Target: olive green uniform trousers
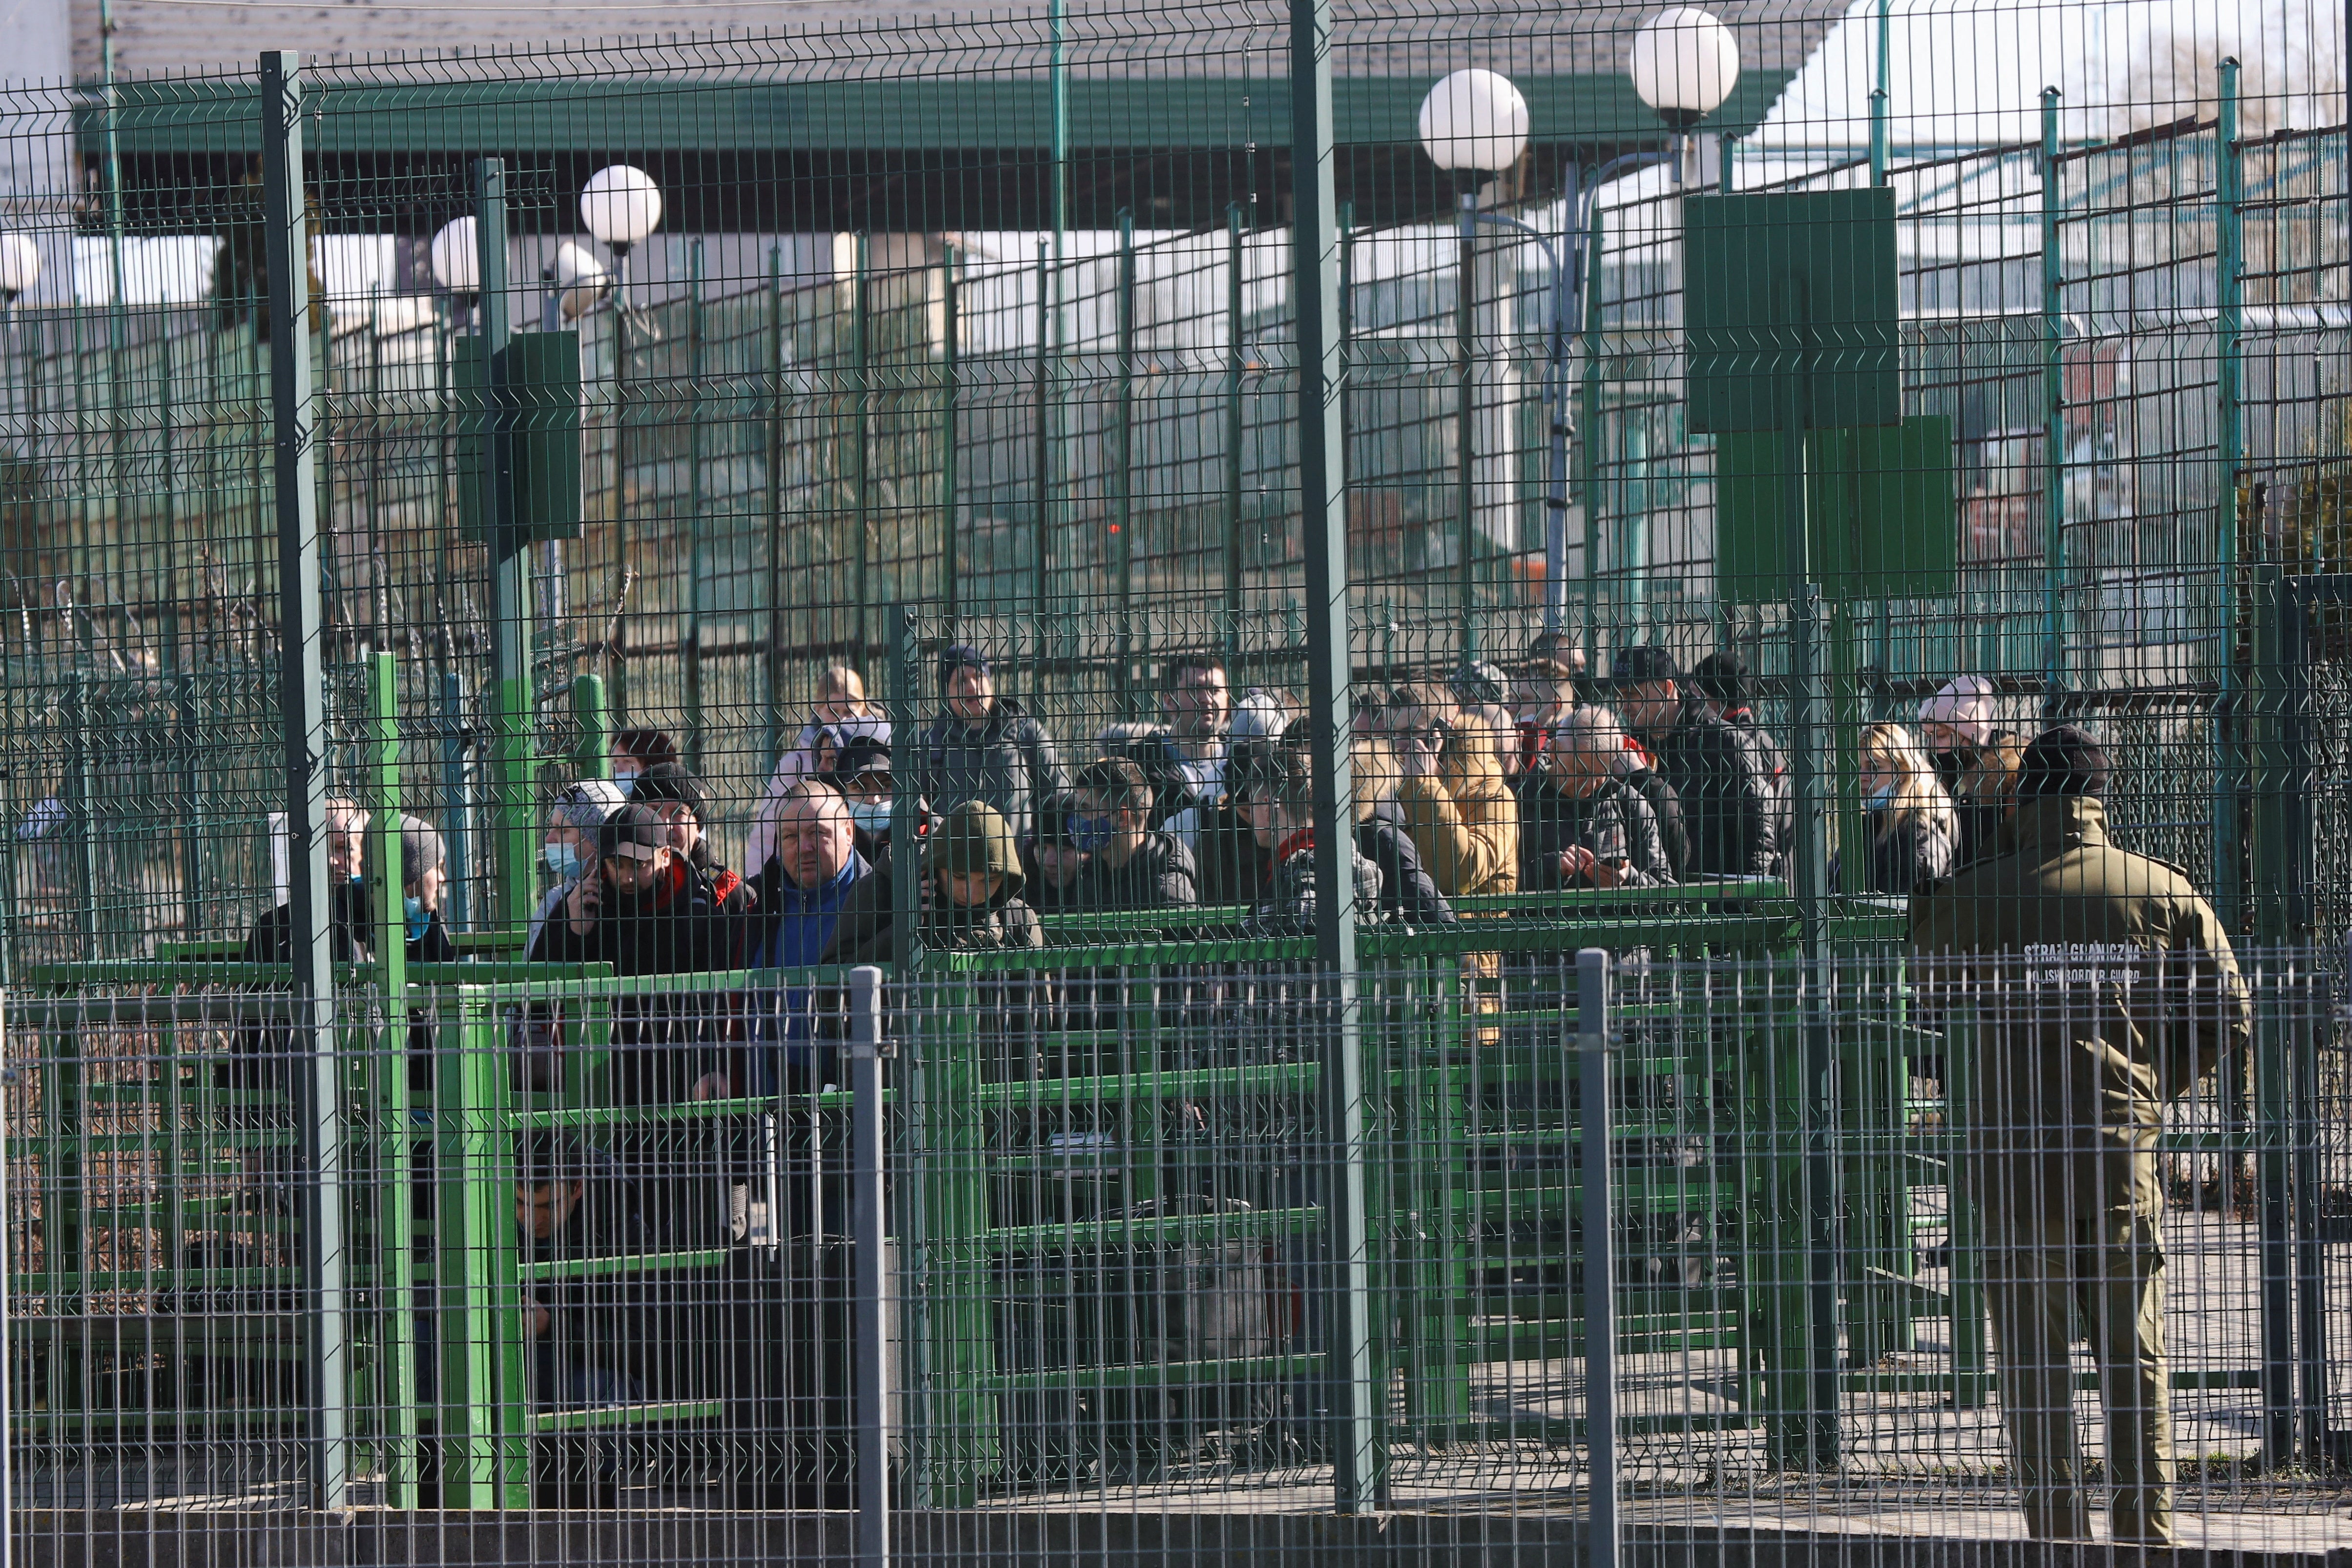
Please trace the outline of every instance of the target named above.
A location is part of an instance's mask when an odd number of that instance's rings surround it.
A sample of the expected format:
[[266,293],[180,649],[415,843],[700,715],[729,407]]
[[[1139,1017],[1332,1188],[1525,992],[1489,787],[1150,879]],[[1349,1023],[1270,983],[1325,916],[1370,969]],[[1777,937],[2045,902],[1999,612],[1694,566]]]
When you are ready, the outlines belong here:
[[1984,1215],[1985,1280],[1997,1357],[2000,1408],[2032,1537],[2046,1540],[2091,1539],[2077,1420],[2073,1346],[2080,1324],[2089,1339],[2105,1415],[2106,1473],[2113,1488],[2112,1538],[2118,1542],[2170,1544],[2174,1458],[2163,1321],[2163,1254],[2158,1220],[2128,1207],[2070,1215],[1999,1210],[1996,1204]]

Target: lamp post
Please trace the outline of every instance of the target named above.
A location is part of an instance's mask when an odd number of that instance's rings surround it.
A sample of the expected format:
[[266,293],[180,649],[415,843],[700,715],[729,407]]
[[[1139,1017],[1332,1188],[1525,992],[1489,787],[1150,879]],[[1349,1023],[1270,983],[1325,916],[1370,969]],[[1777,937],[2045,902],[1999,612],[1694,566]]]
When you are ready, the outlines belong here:
[[[1545,535],[1546,566],[1544,627],[1549,634],[1559,631],[1566,605],[1568,445],[1571,430],[1568,366],[1571,311],[1580,311],[1587,278],[1587,252],[1597,194],[1608,181],[1674,155],[1647,152],[1620,155],[1591,170],[1573,163],[1566,169],[1566,232],[1556,241],[1517,217],[1479,209],[1475,189],[1461,195],[1459,222],[1465,243],[1480,223],[1521,234],[1539,247],[1552,273],[1551,307],[1544,395],[1550,411]],[[1704,11],[1677,6],[1651,20],[1636,37],[1630,71],[1636,91],[1681,136],[1727,99],[1739,71],[1736,41],[1720,22]],[[1507,79],[1487,70],[1467,69],[1452,73],[1434,85],[1422,105],[1418,128],[1423,147],[1437,168],[1459,174],[1492,174],[1517,163],[1529,138],[1529,119],[1524,99]],[[1593,563],[1587,559],[1586,582],[1593,581]],[[1593,637],[1588,604],[1587,642]]]

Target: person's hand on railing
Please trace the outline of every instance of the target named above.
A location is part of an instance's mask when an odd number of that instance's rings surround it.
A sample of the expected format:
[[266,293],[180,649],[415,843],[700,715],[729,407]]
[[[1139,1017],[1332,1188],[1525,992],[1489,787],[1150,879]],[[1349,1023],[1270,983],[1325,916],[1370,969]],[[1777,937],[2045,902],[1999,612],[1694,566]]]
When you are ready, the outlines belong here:
[[527,1306],[523,1317],[527,1337],[537,1338],[546,1336],[551,1330],[552,1319],[551,1310],[535,1298],[527,1298]]
[[731,1098],[731,1081],[724,1071],[713,1071],[705,1074],[695,1081],[690,1090],[690,1098],[698,1102]]

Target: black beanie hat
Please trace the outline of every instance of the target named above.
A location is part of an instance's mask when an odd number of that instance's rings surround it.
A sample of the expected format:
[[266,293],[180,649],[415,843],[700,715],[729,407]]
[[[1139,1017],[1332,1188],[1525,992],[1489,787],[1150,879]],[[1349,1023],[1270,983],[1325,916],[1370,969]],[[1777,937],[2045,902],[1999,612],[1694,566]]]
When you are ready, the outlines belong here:
[[2103,796],[2107,789],[2111,764],[2107,753],[2091,736],[2074,725],[2055,726],[2038,734],[2024,749],[2015,784],[2015,794],[2019,799],[2074,795]]

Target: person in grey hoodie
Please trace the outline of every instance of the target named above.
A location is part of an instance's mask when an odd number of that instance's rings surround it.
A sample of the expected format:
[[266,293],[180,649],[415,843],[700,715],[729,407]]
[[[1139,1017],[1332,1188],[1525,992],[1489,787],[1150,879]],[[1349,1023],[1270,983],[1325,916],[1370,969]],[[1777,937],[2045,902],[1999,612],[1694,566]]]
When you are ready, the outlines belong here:
[[968,645],[954,645],[941,652],[937,670],[945,710],[925,731],[919,760],[920,793],[932,801],[982,800],[1003,816],[1017,838],[1028,835],[1035,805],[1072,786],[1050,733],[1014,701],[995,695],[991,658],[982,650]]

